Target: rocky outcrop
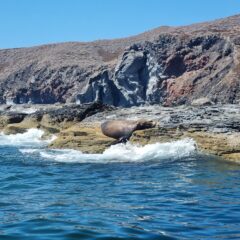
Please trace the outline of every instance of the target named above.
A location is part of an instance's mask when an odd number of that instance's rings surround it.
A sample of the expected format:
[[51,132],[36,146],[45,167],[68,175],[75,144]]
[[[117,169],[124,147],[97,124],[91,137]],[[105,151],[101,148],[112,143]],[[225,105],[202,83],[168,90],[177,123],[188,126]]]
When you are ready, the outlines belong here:
[[97,102],[94,103],[81,105],[72,104],[66,105],[48,106],[34,106],[35,111],[29,114],[25,113],[24,108],[20,108],[20,112],[15,108],[13,113],[10,109],[7,111],[0,112],[0,127],[4,133],[9,134],[13,134],[25,132],[28,128],[40,128],[44,130],[46,134],[54,134],[58,133],[62,130],[71,126],[77,123],[90,116],[102,111],[106,112],[110,111],[114,108]]
[[167,106],[190,104],[196,99],[207,98],[214,103],[240,103],[240,89],[239,85],[240,71],[240,42],[239,38],[240,28],[240,14],[232,17],[211,22],[196,24],[185,27],[162,27],[130,38],[106,41],[99,41],[88,43],[69,43],[46,45],[38,47],[0,50],[0,103],[31,103],[35,104],[70,103],[90,103],[96,101],[100,101],[106,104],[125,107],[147,104],[161,104]]
[[230,88],[233,88],[238,91],[232,82],[238,82],[238,79],[231,76],[234,65],[234,47],[231,41],[223,37],[216,35],[210,35],[198,37],[162,35],[157,40],[143,44],[135,45],[125,52],[122,58],[116,68],[113,81],[123,96],[119,100],[118,105],[123,106],[129,106],[140,105],[145,103],[152,104],[162,104],[172,106],[172,105],[189,104],[195,99],[202,97],[207,97],[214,102],[233,102],[237,99]]
[[169,142],[180,139],[187,138],[191,138],[195,140],[200,152],[217,155],[225,159],[237,162],[240,162],[240,105],[232,105],[192,106],[166,107],[162,107],[158,105],[150,106],[126,108],[115,108],[99,103],[93,103],[94,104],[74,105],[34,106],[36,111],[31,113],[24,113],[27,108],[29,112],[29,106],[10,109],[5,109],[0,115],[0,127],[4,133],[9,134],[22,133],[26,131],[30,128],[38,128],[43,129],[45,133],[44,137],[54,134],[57,138],[48,146],[51,148],[65,148],[76,149],[86,153],[102,153],[114,140],[103,135],[100,126],[103,121],[110,120],[137,120],[142,119],[149,120],[153,120],[158,123],[156,128],[135,131],[130,139],[131,142],[144,145],[146,144],[160,142]]
[[70,127],[65,129],[60,132],[55,140],[49,144],[49,148],[62,149],[60,148],[67,149],[74,149],[79,150],[85,153],[95,154],[98,153],[102,153],[106,148],[110,146],[113,141],[114,140],[103,135],[101,131],[100,124],[98,123],[76,123]]
[[159,142],[163,143],[186,138],[191,138],[195,140],[199,151],[208,154],[218,155],[224,159],[240,163],[240,128],[239,124],[240,120],[240,107],[236,105],[222,105],[224,106],[176,107],[172,108],[156,107],[143,107],[127,109],[119,109],[108,112],[97,113],[66,129],[58,135],[57,139],[51,143],[50,147],[57,148],[72,148],[80,150],[87,153],[101,153],[114,141],[104,136],[100,130],[100,123],[106,119],[129,119],[133,120],[142,118],[157,121],[160,127],[146,130],[136,131],[133,135],[130,141],[134,143],[144,145]]
[[130,140],[131,142],[144,145],[159,142],[170,142],[176,140],[187,138],[191,138],[195,140],[199,151],[208,154],[212,154],[220,156],[225,159],[237,162],[240,162],[240,130],[239,121],[240,123],[240,107],[236,105],[225,105],[221,106],[210,106],[186,107],[186,106],[170,108],[157,106],[151,107],[142,107],[127,109],[119,109],[108,112],[101,112],[91,116],[65,130],[59,134],[57,139],[51,143],[50,147],[59,148],[61,147],[77,149],[87,153],[102,153],[114,140],[106,137],[100,132],[100,123],[106,119],[110,120],[119,119],[124,119],[135,120],[140,118],[157,121],[159,127],[134,132]]
[[18,123],[22,122],[27,115],[28,114],[23,113],[9,112],[3,112],[2,114],[1,112],[0,121],[0,128],[5,126],[9,124]]

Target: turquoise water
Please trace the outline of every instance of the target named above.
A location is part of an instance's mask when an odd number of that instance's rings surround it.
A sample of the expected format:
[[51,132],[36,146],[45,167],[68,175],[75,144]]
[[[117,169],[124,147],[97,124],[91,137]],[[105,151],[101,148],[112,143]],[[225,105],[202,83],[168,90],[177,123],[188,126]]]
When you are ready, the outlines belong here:
[[[212,157],[203,156],[192,150],[186,142],[171,143],[170,145],[155,145],[145,149],[128,147],[128,157],[122,149],[112,149],[112,157],[110,162],[109,155],[90,155],[86,156],[76,151],[50,151],[45,148],[46,143],[37,141],[37,136],[29,141],[23,141],[27,136],[21,136],[17,139],[0,136],[0,144],[0,239],[41,239],[168,239],[240,239],[240,165],[226,163]],[[189,149],[188,154],[181,155],[182,149]],[[151,156],[150,151],[156,152]]]

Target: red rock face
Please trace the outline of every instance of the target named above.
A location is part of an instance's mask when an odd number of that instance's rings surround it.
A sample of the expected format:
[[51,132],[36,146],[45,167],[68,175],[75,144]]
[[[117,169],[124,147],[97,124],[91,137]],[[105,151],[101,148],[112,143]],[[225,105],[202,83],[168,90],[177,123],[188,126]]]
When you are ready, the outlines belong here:
[[12,102],[17,103],[39,103],[74,102],[85,103],[97,101],[118,106],[129,106],[145,104],[161,104],[169,106],[188,104],[197,99],[205,97],[216,103],[238,103],[240,99],[240,88],[239,84],[240,76],[240,15],[215,21],[183,27],[162,27],[130,38],[107,41],[100,41],[89,43],[68,43],[49,45],[31,48],[0,50],[0,103]]

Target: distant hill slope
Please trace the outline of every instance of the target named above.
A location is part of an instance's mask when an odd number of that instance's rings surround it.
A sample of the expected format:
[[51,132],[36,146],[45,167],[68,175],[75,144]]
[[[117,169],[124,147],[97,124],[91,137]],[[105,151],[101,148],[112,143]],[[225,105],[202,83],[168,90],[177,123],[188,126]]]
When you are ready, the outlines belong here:
[[231,103],[238,103],[240,99],[240,14],[232,17],[209,22],[180,27],[162,27],[128,38],[112,40],[105,40],[86,43],[74,42],[45,45],[36,47],[0,50],[0,103],[41,103],[74,102],[85,103],[99,100],[103,102],[117,106],[130,106],[144,104],[157,104],[172,105],[187,104],[198,98],[206,97],[214,102]]

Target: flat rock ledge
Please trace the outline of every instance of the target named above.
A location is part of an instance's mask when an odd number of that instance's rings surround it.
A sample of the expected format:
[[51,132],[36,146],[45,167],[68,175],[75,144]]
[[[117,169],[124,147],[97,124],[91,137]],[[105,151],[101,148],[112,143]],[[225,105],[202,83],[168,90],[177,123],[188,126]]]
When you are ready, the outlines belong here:
[[48,137],[50,134],[54,134],[58,137],[49,144],[49,148],[67,148],[79,150],[85,153],[102,153],[114,140],[101,134],[100,125],[103,121],[117,119],[128,119],[132,120],[143,119],[154,120],[158,122],[158,127],[146,130],[136,131],[129,141],[142,145],[160,142],[169,142],[186,138],[191,138],[195,140],[199,151],[208,154],[213,154],[219,156],[223,159],[240,163],[240,105],[234,105],[189,106],[169,107],[162,107],[157,105],[127,108],[114,108],[110,106],[99,103],[76,105],[15,105],[11,107],[2,105],[0,108],[0,129],[6,134],[24,133],[28,128],[36,128],[43,129],[45,133],[44,137]]

